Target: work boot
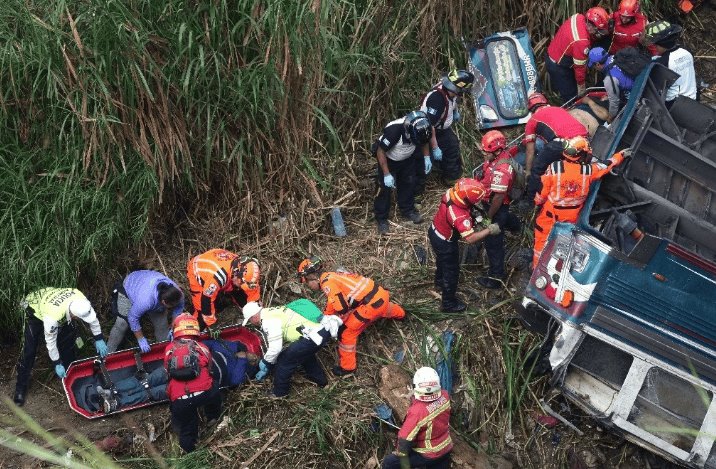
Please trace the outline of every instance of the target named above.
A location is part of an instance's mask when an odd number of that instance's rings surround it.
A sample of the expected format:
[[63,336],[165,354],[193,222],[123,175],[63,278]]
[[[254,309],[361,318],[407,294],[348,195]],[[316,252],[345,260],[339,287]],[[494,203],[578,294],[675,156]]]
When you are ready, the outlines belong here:
[[13,398],[13,402],[17,405],[19,406],[23,406],[25,402],[26,398],[26,394],[25,391],[20,390],[16,390]]
[[419,224],[423,223],[423,219],[422,215],[418,212],[414,210],[402,216],[404,218],[411,221],[415,224]]
[[503,285],[501,281],[491,277],[486,277],[485,276],[477,278],[476,282],[480,285],[485,288],[492,289],[501,289]]
[[389,231],[389,225],[387,220],[378,220],[377,223],[378,231],[379,235],[386,235]]
[[441,311],[448,313],[458,313],[463,311],[468,307],[465,303],[459,300],[453,300],[453,301],[442,304]]
[[346,370],[341,367],[337,365],[333,367],[332,372],[334,375],[339,377],[344,376],[355,373],[355,370]]

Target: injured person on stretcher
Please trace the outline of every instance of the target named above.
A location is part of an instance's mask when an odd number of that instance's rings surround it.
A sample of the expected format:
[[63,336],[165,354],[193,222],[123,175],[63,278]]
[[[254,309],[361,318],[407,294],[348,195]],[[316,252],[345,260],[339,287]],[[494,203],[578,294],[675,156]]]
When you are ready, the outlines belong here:
[[[91,412],[98,412],[111,413],[121,409],[149,402],[161,402],[167,400],[166,388],[168,381],[168,375],[166,370],[162,365],[148,373],[135,375],[110,384],[104,382],[99,374],[78,393],[77,400],[80,406]],[[210,349],[212,356],[211,374],[220,381],[220,388],[235,388],[254,376],[258,370],[258,357],[246,351],[245,345],[240,342],[221,340],[206,340],[202,342]]]

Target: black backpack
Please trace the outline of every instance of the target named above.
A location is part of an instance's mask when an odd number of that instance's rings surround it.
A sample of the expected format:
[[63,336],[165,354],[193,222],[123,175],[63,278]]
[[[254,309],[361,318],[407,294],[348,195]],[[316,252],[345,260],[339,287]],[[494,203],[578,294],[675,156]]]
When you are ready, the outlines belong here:
[[627,47],[616,52],[613,63],[623,71],[625,75],[634,80],[651,61],[650,57],[633,47]]

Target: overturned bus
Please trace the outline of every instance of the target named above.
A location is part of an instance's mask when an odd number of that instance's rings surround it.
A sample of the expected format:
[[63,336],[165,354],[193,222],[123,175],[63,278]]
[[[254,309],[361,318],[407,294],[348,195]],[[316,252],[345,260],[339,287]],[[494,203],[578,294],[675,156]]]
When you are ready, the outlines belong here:
[[662,97],[678,75],[659,64],[650,64],[637,79],[627,105],[608,128],[600,127],[592,141],[595,156],[604,161],[620,149],[631,147],[635,152],[630,161],[593,186],[577,224],[556,223],[533,272],[519,309],[528,327],[548,334],[547,350],[553,383],[565,396],[607,426],[621,432],[625,438],[679,464],[699,468],[716,468],[716,402],[713,398],[716,387],[716,110],[682,96],[668,109]]

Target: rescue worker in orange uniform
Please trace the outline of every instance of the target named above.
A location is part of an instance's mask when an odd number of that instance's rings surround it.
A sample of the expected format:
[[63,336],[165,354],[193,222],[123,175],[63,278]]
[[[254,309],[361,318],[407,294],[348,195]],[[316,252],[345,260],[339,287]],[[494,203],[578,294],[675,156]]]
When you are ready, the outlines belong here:
[[546,66],[552,87],[558,92],[564,103],[576,96],[583,94],[586,89],[587,63],[587,54],[593,42],[606,37],[609,32],[609,14],[602,7],[592,7],[584,14],[579,13],[572,16],[561,25],[547,48]]
[[[483,201],[483,206],[488,219],[495,222],[504,230],[517,231],[521,226],[519,219],[508,210],[511,200],[508,194],[514,182],[514,168],[505,160],[510,160],[511,156],[506,149],[507,144],[505,135],[497,130],[490,130],[483,136],[481,146],[485,161],[478,169],[481,184],[487,189],[487,196]],[[500,233],[486,237],[484,243],[489,263],[488,275],[477,278],[477,283],[486,288],[493,289],[501,288],[506,277],[504,265],[505,254],[504,237],[504,231],[500,231]]]
[[639,48],[639,41],[645,30],[648,21],[645,15],[640,12],[639,0],[622,0],[619,4],[618,9],[612,14],[613,30],[613,34],[611,43],[608,49],[608,54],[613,55],[618,51],[627,47]]
[[592,150],[588,140],[583,137],[576,137],[565,142],[563,153],[564,159],[551,164],[542,178],[542,191],[535,195],[534,203],[542,208],[535,222],[533,262],[533,268],[538,260],[555,222],[564,222],[575,223],[589,193],[591,183],[602,178],[613,168],[619,165],[631,155],[631,149],[626,149],[613,155],[607,165],[600,162],[591,163]]
[[502,231],[497,223],[493,223],[484,228],[478,226],[471,213],[471,209],[487,197],[487,190],[478,180],[471,178],[461,178],[443,196],[428,233],[429,240],[436,258],[436,268],[434,280],[436,288],[440,289],[442,293],[441,311],[449,313],[456,313],[464,311],[468,306],[456,297],[460,271],[460,265],[458,239],[470,244],[483,240],[490,235],[497,235]]
[[403,423],[398,433],[398,441],[397,448],[394,452],[383,459],[382,469],[401,469],[422,467],[432,469],[446,469],[450,467],[453,444],[449,429],[451,411],[450,398],[447,392],[441,388],[439,376],[433,368],[423,367],[417,370],[413,378],[413,398]]
[[222,295],[228,296],[232,302],[241,308],[248,302],[260,302],[260,267],[258,262],[255,258],[245,257],[240,258],[237,254],[223,249],[212,249],[191,259],[187,265],[188,279],[194,312],[194,317],[198,319],[202,329],[210,327],[216,323],[217,301]]
[[338,335],[339,345],[339,364],[332,369],[334,375],[341,376],[353,373],[356,369],[356,347],[359,335],[371,324],[382,318],[403,320],[407,312],[398,304],[390,301],[389,292],[369,278],[351,272],[324,272],[320,257],[312,256],[301,262],[298,268],[298,277],[313,291],[322,290],[327,299],[323,315],[337,315],[343,320],[343,326]]

